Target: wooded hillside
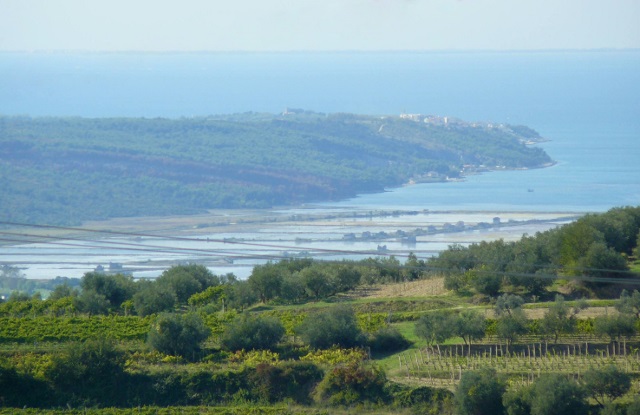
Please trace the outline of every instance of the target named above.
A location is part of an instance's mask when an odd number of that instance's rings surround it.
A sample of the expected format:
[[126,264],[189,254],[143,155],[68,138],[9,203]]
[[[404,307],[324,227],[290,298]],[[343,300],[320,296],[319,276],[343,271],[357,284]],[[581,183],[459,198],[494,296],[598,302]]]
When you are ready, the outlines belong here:
[[459,176],[464,168],[528,168],[544,166],[552,161],[544,151],[524,144],[541,138],[533,130],[520,126],[473,124],[458,121],[429,123],[396,117],[381,117],[340,114],[329,115],[300,111],[283,115],[255,114],[177,119],[107,119],[0,117],[0,204],[8,221],[56,224],[77,224],[84,220],[126,216],[189,214],[213,208],[259,208],[313,201],[339,199],[403,184],[412,178],[438,180]]

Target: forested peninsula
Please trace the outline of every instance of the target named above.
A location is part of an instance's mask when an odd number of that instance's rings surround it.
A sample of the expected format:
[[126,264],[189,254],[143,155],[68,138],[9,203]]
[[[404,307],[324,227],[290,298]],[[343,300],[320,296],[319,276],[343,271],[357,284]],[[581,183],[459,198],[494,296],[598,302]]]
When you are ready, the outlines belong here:
[[450,118],[403,114],[399,116],[372,116],[348,114],[324,114],[300,110],[288,110],[281,114],[248,113],[232,115],[174,119],[122,118],[60,118],[0,117],[0,200],[5,221],[56,224],[78,224],[83,221],[128,216],[192,214],[215,208],[262,208],[316,201],[336,200],[367,192],[376,192],[413,181],[445,181],[478,171],[543,167],[554,163],[543,150],[529,145],[543,140],[538,133],[527,127],[502,124],[470,123]]

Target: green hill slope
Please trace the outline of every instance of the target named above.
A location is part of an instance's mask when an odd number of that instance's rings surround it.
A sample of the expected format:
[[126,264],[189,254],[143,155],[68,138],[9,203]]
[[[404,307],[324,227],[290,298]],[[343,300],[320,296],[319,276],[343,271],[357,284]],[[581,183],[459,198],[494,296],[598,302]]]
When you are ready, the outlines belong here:
[[350,197],[358,193],[377,191],[428,175],[429,180],[443,180],[447,177],[457,177],[463,168],[487,167],[528,168],[544,166],[552,161],[541,149],[529,147],[524,144],[539,139],[537,133],[525,127],[481,125],[438,119],[429,123],[394,117],[379,117],[342,114],[328,115],[299,111],[282,115],[246,113],[238,115],[182,119],[103,119],[0,117],[0,203],[4,220],[57,224],[72,224],[87,220],[113,217],[196,213],[211,208],[253,208]]

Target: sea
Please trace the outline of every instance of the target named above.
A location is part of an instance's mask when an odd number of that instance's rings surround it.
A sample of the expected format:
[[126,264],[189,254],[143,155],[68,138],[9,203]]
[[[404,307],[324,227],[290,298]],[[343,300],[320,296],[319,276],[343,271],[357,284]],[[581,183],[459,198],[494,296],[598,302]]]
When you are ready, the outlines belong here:
[[640,50],[596,50],[590,51],[434,52],[150,53],[31,52],[0,53],[0,116],[34,116],[179,118],[250,112],[278,113],[294,108],[326,113],[349,113],[383,115],[410,113],[456,117],[464,120],[528,125],[549,141],[539,144],[556,162],[554,166],[541,169],[490,172],[467,177],[464,181],[406,186],[344,200],[315,204],[304,209],[409,210],[450,210],[474,212],[602,212],[617,206],[640,205]]

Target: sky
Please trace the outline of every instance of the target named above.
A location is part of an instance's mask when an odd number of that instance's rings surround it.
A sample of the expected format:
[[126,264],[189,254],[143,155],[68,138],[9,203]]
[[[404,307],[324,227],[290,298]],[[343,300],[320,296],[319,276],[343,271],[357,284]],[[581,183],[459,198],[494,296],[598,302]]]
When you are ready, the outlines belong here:
[[531,50],[566,49],[640,48],[640,0],[179,0],[0,0],[0,51],[235,51],[444,50]]

